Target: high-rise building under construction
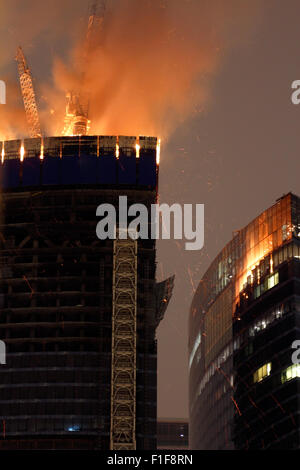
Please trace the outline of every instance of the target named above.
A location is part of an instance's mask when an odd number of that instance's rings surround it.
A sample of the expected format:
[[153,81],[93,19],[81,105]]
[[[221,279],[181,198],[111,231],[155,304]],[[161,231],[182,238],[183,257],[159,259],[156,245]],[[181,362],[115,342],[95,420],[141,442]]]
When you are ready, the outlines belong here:
[[156,445],[157,359],[155,331],[163,316],[172,291],[173,278],[160,283],[155,282],[155,240],[114,239],[99,240],[96,235],[96,209],[99,204],[110,203],[118,210],[119,196],[126,195],[129,204],[142,203],[148,207],[156,202],[158,176],[157,139],[149,137],[79,136],[38,138],[0,142],[1,163],[0,278],[0,339],[6,343],[6,365],[0,365],[0,449],[153,449]]

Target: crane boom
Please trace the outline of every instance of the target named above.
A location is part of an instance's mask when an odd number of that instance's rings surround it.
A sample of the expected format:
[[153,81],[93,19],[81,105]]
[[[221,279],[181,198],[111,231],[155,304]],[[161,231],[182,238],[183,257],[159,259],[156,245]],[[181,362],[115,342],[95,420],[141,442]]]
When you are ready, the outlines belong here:
[[86,51],[86,60],[88,59],[89,53],[92,46],[93,37],[97,29],[101,28],[104,19],[106,8],[106,0],[92,0],[90,4],[89,11],[89,16],[85,47]]
[[[88,117],[89,111],[89,100],[88,93],[78,90],[72,90],[66,95],[67,101],[64,123],[63,135],[69,136],[72,135],[84,135],[88,134],[90,121]],[[104,18],[106,7],[106,0],[91,0],[89,8],[89,15],[88,24],[84,48],[81,75],[81,84],[84,85],[85,71],[88,65],[91,50],[95,42],[95,32],[101,28]]]
[[32,76],[24,55],[22,48],[18,46],[16,58],[18,64],[18,68],[20,83],[24,105],[29,131],[30,137],[34,138],[41,136],[41,131],[39,118],[35,95],[34,91],[33,84]]

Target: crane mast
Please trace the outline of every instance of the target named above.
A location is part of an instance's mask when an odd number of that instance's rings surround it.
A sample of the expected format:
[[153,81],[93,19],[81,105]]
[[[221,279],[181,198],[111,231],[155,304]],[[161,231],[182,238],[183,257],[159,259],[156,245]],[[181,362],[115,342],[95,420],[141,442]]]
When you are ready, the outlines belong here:
[[35,95],[33,86],[33,82],[31,72],[25,58],[22,48],[18,46],[16,58],[17,62],[21,89],[27,121],[29,129],[29,133],[31,138],[41,137],[41,131],[39,118]]
[[93,0],[90,4],[88,26],[87,30],[85,48],[86,60],[88,60],[89,53],[93,43],[94,37],[95,32],[101,28],[104,19],[106,8],[106,1],[104,0],[98,1],[100,0]]
[[[89,111],[89,98],[87,93],[80,90],[73,90],[68,92],[66,96],[67,102],[64,123],[64,128],[62,134],[66,136],[79,135],[88,135],[90,121],[88,117]],[[85,71],[88,64],[90,53],[94,43],[96,31],[101,28],[104,18],[106,6],[105,0],[94,0],[90,3],[89,12],[88,26],[87,30],[83,55],[83,61],[81,75],[81,83],[84,84],[85,75]]]

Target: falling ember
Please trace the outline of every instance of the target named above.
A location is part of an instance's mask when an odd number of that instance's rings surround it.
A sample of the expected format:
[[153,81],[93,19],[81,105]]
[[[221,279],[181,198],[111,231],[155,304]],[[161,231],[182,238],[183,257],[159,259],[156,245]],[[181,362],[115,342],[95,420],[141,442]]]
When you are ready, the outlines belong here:
[[161,143],[161,139],[158,139],[157,147],[156,158],[157,165],[159,165],[160,161],[160,151]]
[[23,162],[25,153],[25,150],[23,142],[22,142],[20,150],[20,161]]
[[116,147],[116,158],[119,159],[119,145],[117,142]]

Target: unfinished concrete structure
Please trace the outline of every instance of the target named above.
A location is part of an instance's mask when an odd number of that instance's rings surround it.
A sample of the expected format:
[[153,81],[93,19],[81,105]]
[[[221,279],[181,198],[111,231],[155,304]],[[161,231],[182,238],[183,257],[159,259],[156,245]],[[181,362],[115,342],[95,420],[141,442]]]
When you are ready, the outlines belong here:
[[157,154],[157,139],[149,137],[78,136],[28,139],[0,143],[1,167],[0,274],[0,338],[6,345],[6,364],[0,364],[0,449],[153,449],[156,445],[157,358],[155,332],[168,304],[173,285],[173,278],[158,284],[155,280],[155,240],[99,240],[96,236],[96,207],[103,202],[110,203],[117,208],[120,195],[127,195],[129,204],[140,202],[148,206],[156,202],[158,173]]

